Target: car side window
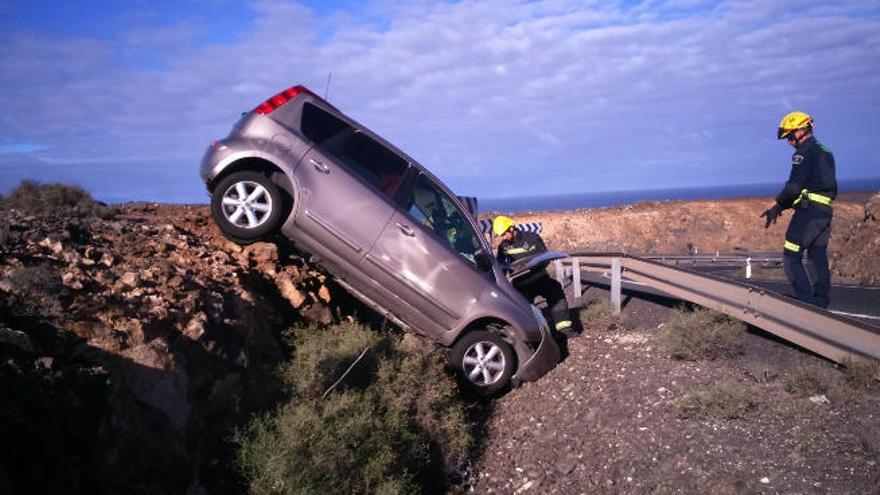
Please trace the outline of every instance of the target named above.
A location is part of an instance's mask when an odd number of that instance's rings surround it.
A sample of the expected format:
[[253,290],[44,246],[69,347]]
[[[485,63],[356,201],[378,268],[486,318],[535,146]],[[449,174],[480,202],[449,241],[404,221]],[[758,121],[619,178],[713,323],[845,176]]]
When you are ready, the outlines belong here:
[[456,205],[449,195],[424,175],[420,175],[413,187],[412,195],[410,199],[408,211],[412,217],[433,231],[455,251],[470,262],[476,265],[475,257],[481,246],[476,234],[468,221],[467,214]]
[[361,132],[356,132],[347,136],[338,142],[332,143],[327,151],[344,164],[354,173],[392,199],[402,180],[407,167],[408,163],[395,153]]
[[306,102],[303,106],[300,128],[303,134],[310,140],[319,145],[323,144],[333,137],[352,127],[349,124],[325,111],[313,104]]

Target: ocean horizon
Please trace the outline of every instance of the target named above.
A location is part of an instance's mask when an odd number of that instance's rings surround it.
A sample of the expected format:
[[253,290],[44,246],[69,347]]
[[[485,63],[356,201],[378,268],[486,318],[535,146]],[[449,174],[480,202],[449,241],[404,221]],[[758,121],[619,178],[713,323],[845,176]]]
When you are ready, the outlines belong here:
[[[493,198],[478,198],[478,208],[481,213],[496,212],[510,214],[531,211],[554,211],[617,206],[635,203],[641,201],[654,201],[728,199],[756,197],[773,197],[781,190],[782,184],[776,183],[752,184],[637,190],[575,193],[551,195]],[[857,192],[874,192],[880,190],[880,178],[843,180],[838,181],[838,193]]]

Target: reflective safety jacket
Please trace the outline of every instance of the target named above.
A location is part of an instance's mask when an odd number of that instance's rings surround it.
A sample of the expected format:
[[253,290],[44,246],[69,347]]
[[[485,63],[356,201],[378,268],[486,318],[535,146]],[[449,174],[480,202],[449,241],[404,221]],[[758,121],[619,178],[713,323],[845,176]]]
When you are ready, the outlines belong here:
[[510,263],[516,260],[545,252],[547,249],[542,239],[538,234],[516,230],[513,237],[510,241],[505,240],[500,243],[498,247],[497,258],[501,263]]
[[789,179],[776,198],[776,202],[785,208],[813,204],[822,204],[830,207],[837,194],[837,186],[834,157],[830,149],[811,137],[799,145],[792,156],[792,167]]

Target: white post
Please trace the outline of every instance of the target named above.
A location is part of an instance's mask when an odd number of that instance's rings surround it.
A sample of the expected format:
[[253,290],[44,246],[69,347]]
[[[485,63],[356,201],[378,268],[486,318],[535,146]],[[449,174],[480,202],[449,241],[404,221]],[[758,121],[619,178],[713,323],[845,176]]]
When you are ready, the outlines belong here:
[[746,278],[749,279],[751,278],[752,270],[751,264],[750,262],[751,258],[749,256],[746,261]]
[[621,259],[616,257],[612,258],[611,273],[611,300],[613,308],[613,315],[619,315],[621,311]]
[[581,279],[580,274],[579,262],[578,258],[572,258],[572,271],[573,293],[573,298],[580,298],[582,294]]

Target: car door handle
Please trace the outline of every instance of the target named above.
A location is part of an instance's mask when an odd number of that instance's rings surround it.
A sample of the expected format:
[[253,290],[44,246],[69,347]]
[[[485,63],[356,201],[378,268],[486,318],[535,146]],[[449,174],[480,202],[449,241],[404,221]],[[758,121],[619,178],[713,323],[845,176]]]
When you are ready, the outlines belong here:
[[319,171],[325,174],[329,174],[330,170],[328,166],[319,161],[312,158],[309,158],[309,162]]
[[406,235],[410,237],[414,237],[416,235],[415,234],[414,230],[410,227],[406,225],[399,222],[396,222],[396,226]]

